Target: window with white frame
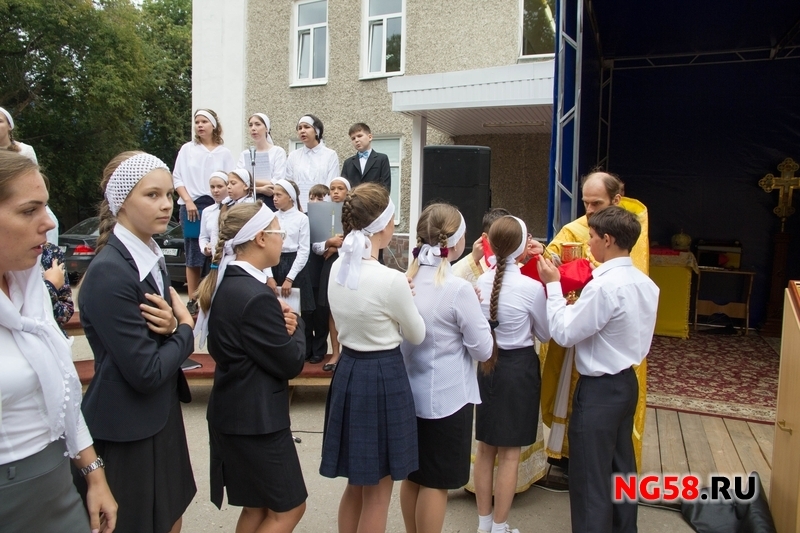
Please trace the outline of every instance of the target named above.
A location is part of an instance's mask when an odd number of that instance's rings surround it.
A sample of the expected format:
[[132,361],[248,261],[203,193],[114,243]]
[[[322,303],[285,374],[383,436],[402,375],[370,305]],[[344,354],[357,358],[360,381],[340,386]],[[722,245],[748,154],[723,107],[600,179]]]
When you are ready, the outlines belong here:
[[400,179],[401,173],[401,162],[402,152],[401,139],[398,137],[385,137],[383,138],[373,138],[371,145],[372,149],[387,156],[389,160],[391,173],[391,187],[390,198],[396,207],[395,212],[395,223],[400,225],[401,217],[400,211],[401,201],[400,191],[401,187]]
[[404,0],[364,0],[366,13],[365,25],[363,33],[364,51],[364,77],[376,77],[397,74],[402,74],[404,61],[403,54],[404,45],[403,41],[404,21]]
[[314,0],[316,1],[296,2],[295,7],[294,19],[296,29],[294,39],[294,53],[295,57],[294,68],[294,82],[300,84],[307,84],[324,83],[327,78],[328,56],[328,49],[327,0]]
[[522,16],[522,29],[521,56],[530,56],[553,55],[555,51],[555,0],[521,0]]

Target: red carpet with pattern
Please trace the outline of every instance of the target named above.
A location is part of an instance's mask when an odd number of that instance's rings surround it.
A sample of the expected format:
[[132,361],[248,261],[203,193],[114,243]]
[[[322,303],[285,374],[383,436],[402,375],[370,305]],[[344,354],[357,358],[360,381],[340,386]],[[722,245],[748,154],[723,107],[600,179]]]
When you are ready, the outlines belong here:
[[757,421],[774,422],[778,382],[779,356],[765,340],[754,334],[748,336],[704,334],[695,333],[688,339],[655,336],[648,359],[648,381],[647,406]]

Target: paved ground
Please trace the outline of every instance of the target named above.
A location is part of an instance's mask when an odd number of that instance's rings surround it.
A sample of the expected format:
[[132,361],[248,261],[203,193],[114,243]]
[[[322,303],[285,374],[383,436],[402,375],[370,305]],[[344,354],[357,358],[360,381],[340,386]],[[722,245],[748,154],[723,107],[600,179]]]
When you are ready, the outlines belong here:
[[[297,387],[293,395],[291,412],[293,433],[303,440],[297,446],[309,495],[306,512],[296,531],[301,532],[335,532],[338,503],[345,484],[343,479],[327,479],[318,474],[326,390],[321,388]],[[184,406],[183,412],[198,493],[185,515],[183,531],[187,533],[230,532],[234,530],[240,509],[225,505],[220,511],[209,501],[208,480],[208,436],[205,416],[210,386],[193,386],[193,403]],[[557,533],[570,531],[568,494],[549,492],[535,486],[515,498],[509,522],[523,533],[536,531]],[[477,529],[477,515],[474,496],[463,490],[450,491],[450,499],[444,530],[448,533],[464,532],[471,533]],[[692,531],[679,514],[673,511],[639,507],[639,529],[641,533],[679,533]],[[399,533],[404,531],[399,503],[399,483],[395,483],[387,531]],[[93,358],[85,337],[76,337],[73,347],[74,360]]]

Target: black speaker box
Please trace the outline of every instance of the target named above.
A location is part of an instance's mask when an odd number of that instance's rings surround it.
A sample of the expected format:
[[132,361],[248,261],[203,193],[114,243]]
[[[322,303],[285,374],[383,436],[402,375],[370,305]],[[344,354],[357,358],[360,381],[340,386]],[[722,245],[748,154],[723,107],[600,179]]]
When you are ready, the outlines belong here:
[[483,215],[491,206],[490,172],[491,148],[482,146],[425,146],[424,151],[422,186],[422,202],[423,208],[431,203],[442,201],[455,205],[463,215],[467,226],[466,239],[466,249],[470,250],[474,241],[480,236]]

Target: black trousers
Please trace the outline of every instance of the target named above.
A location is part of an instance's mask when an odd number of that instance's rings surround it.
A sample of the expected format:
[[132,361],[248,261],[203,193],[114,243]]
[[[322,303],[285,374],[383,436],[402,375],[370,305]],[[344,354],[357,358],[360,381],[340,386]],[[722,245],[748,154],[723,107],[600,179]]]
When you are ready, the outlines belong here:
[[637,529],[637,502],[616,504],[612,503],[612,473],[630,474],[637,473],[632,438],[634,414],[638,397],[638,384],[634,371],[629,368],[615,375],[605,375],[596,377],[580,376],[573,398],[573,407],[568,433],[570,449],[569,487],[572,529],[573,533],[635,533]]
[[[324,357],[327,353],[327,340],[329,333],[329,326],[328,319],[330,311],[330,307],[324,307],[317,304],[315,311],[306,311],[302,312],[301,316],[305,323],[306,345],[306,359],[316,356]],[[319,301],[318,296],[319,287],[313,287],[314,299],[315,303]]]

